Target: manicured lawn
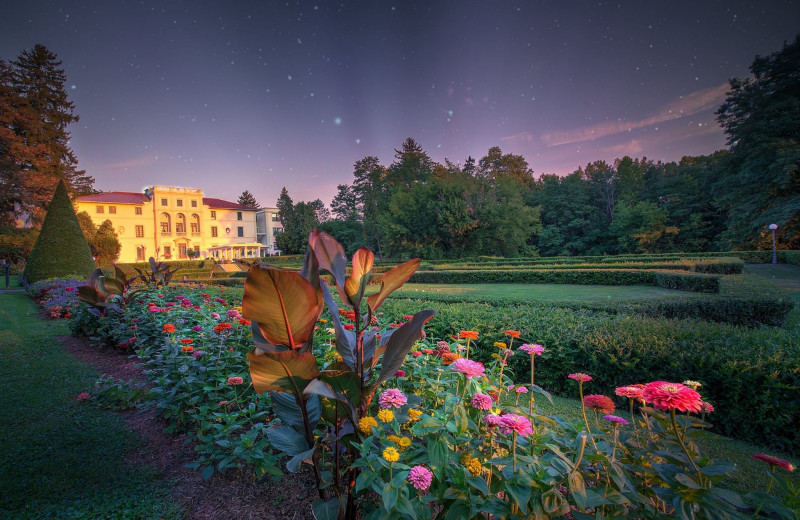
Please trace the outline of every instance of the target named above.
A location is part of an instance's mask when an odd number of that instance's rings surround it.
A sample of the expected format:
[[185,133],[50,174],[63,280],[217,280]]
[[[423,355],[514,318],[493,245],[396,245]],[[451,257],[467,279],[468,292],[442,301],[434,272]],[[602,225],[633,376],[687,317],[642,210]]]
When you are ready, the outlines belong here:
[[800,266],[785,264],[779,264],[775,265],[769,264],[746,264],[745,271],[768,279],[789,293],[795,301],[796,305],[800,305]]
[[600,301],[651,298],[661,298],[697,296],[697,293],[672,290],[648,286],[615,286],[593,285],[553,284],[416,284],[408,283],[401,288],[402,293],[431,294],[458,294],[467,297],[504,297],[520,299],[528,299],[532,301],[564,300],[583,301]]
[[126,453],[136,446],[136,439],[119,416],[75,399],[76,395],[89,389],[98,375],[93,368],[76,360],[59,346],[55,336],[69,334],[66,321],[47,321],[37,318],[35,305],[25,293],[4,293],[0,298],[0,518],[94,519],[99,518],[133,519],[146,518],[180,519],[183,515],[169,495],[169,484],[160,479],[153,469],[131,466],[125,463]]

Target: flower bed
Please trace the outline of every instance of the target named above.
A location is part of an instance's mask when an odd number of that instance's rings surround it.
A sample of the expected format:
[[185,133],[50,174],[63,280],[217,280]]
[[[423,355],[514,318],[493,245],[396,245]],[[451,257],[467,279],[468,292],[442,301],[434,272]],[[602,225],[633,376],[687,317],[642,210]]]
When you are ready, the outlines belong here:
[[[261,268],[251,270],[241,307],[220,297],[222,289],[186,287],[148,289],[120,299],[126,304],[99,317],[82,308],[75,320],[84,332],[104,335],[123,348],[134,348],[146,366],[154,404],[173,429],[192,433],[204,476],[234,467],[252,468],[257,476],[279,473],[278,459],[292,472],[310,463],[321,495],[312,505],[316,518],[334,518],[341,514],[365,518],[473,518],[491,514],[498,518],[597,517],[670,518],[689,510],[697,518],[738,517],[746,509],[784,516],[799,504],[798,492],[781,472],[770,477],[787,493],[783,499],[757,492],[744,497],[717,487],[734,468],[701,455],[695,442],[710,425],[703,419],[714,407],[702,399],[694,383],[649,382],[639,395],[624,390],[632,417],[617,416],[609,388],[585,373],[560,374],[559,381],[570,383],[584,404],[582,422],[539,413],[535,400],[550,398],[535,377],[561,355],[549,347],[522,344],[523,332],[504,329],[485,364],[475,359],[480,331],[464,330],[447,341],[421,331],[434,312],[409,313],[393,324],[383,320],[394,314],[374,312],[416,269],[415,260],[384,273],[381,291],[366,298],[363,291],[372,262],[371,252],[358,250],[351,275],[345,278],[340,245],[316,231],[310,240],[314,251],[301,273]],[[339,303],[319,281],[316,261],[336,279]],[[790,462],[764,455],[771,469],[790,470]],[[509,376],[509,359],[520,359],[516,384]],[[625,388],[635,388],[647,378],[628,379]],[[520,385],[523,366],[530,378]],[[588,385],[596,394],[583,396]],[[368,306],[362,315],[362,297]]]

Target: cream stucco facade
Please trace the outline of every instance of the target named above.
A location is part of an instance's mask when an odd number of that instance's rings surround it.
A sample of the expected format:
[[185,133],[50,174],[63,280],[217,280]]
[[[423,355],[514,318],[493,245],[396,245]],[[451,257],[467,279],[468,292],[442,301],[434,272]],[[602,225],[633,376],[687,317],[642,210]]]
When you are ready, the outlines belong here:
[[188,259],[192,249],[199,258],[213,257],[218,260],[229,260],[237,258],[251,258],[275,253],[273,240],[263,241],[257,231],[256,221],[257,213],[272,209],[259,210],[220,199],[205,197],[201,189],[161,186],[151,186],[142,193],[126,192],[109,192],[79,197],[75,202],[76,212],[86,211],[98,227],[105,220],[111,220],[122,247],[118,261],[123,262],[143,261],[152,256],[162,260]]

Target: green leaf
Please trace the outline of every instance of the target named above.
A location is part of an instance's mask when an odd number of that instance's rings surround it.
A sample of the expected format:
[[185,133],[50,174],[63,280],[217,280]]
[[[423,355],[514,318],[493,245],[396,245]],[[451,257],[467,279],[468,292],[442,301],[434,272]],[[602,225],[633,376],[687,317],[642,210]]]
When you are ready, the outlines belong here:
[[684,473],[678,473],[674,476],[676,480],[683,485],[693,489],[703,489],[703,486],[700,485],[694,480],[689,476]]
[[287,463],[286,466],[289,471],[293,473],[296,473],[300,471],[303,462],[312,458],[315,448],[311,448],[311,449],[293,456]]
[[291,456],[294,456],[305,452],[310,449],[307,440],[293,428],[289,426],[280,425],[270,426],[267,430],[267,435],[271,444],[276,448]]
[[242,312],[245,317],[258,323],[261,332],[268,342],[278,345],[285,345],[297,350],[310,339],[317,321],[323,310],[323,305],[318,299],[316,289],[297,272],[289,271],[270,266],[251,268],[246,278],[242,306]]
[[384,508],[388,511],[392,511],[393,507],[394,507],[399,495],[399,490],[393,486],[391,482],[386,484],[383,489],[382,497]]
[[489,491],[487,483],[485,479],[481,476],[471,476],[466,479],[466,481],[469,485],[473,487],[485,495],[489,496]]
[[298,354],[292,351],[276,352],[267,352],[256,351],[248,353],[247,358],[250,365],[250,374],[256,394],[268,391],[283,392],[292,392],[299,400],[303,391],[310,381],[319,376],[315,356],[311,353]]
[[587,496],[584,481],[582,476],[577,470],[569,475],[569,489],[572,494],[579,509],[585,510],[587,506]]
[[454,417],[456,425],[457,434],[460,435],[464,434],[468,430],[469,421],[466,410],[462,404],[460,404],[454,408]]
[[440,439],[436,439],[428,442],[428,455],[431,465],[435,469],[442,469],[446,467],[448,460],[449,448],[446,442]]
[[516,485],[517,484],[506,483],[505,488],[509,495],[511,495],[516,502],[523,514],[527,513],[528,502],[531,496],[531,489],[528,487]]
[[324,406],[323,413],[327,421],[334,422],[348,416],[355,424],[356,418],[356,406],[360,401],[360,387],[358,375],[353,372],[322,372],[319,379],[312,380],[303,392],[307,395],[313,394],[336,402],[335,406]]
[[215,468],[212,464],[203,468],[201,472],[201,475],[204,480],[206,480],[210,479],[214,472]]
[[445,516],[445,520],[461,520],[471,518],[471,509],[470,505],[463,501],[459,501],[450,505]]
[[312,504],[312,510],[315,520],[337,520],[340,507],[339,500],[336,496],[327,501],[324,501],[320,499],[315,500]]
[[554,402],[551,394],[539,386],[537,385],[533,385],[532,388],[533,391],[544,396],[552,404],[554,404]]
[[[293,394],[281,392],[270,392],[273,412],[281,419],[282,423],[293,427],[300,430],[304,427],[303,418],[300,407],[297,404]],[[311,396],[306,402],[306,407],[307,415],[312,427],[315,427],[320,418],[321,410],[319,399],[315,396]]]
[[413,345],[421,336],[421,328],[437,313],[432,310],[426,310],[416,313],[411,321],[405,324],[395,331],[389,339],[386,345],[386,349],[382,359],[381,371],[376,386],[392,377],[400,368]]

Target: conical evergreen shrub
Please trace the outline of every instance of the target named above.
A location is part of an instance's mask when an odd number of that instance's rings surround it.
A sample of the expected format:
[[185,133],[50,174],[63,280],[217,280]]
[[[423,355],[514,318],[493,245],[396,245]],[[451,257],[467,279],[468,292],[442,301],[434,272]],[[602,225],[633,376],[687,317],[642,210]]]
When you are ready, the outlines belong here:
[[38,238],[26,263],[24,275],[30,284],[48,278],[73,276],[88,277],[96,267],[87,241],[79,225],[71,202],[68,195],[65,183],[62,179],[58,185],[49,206]]

